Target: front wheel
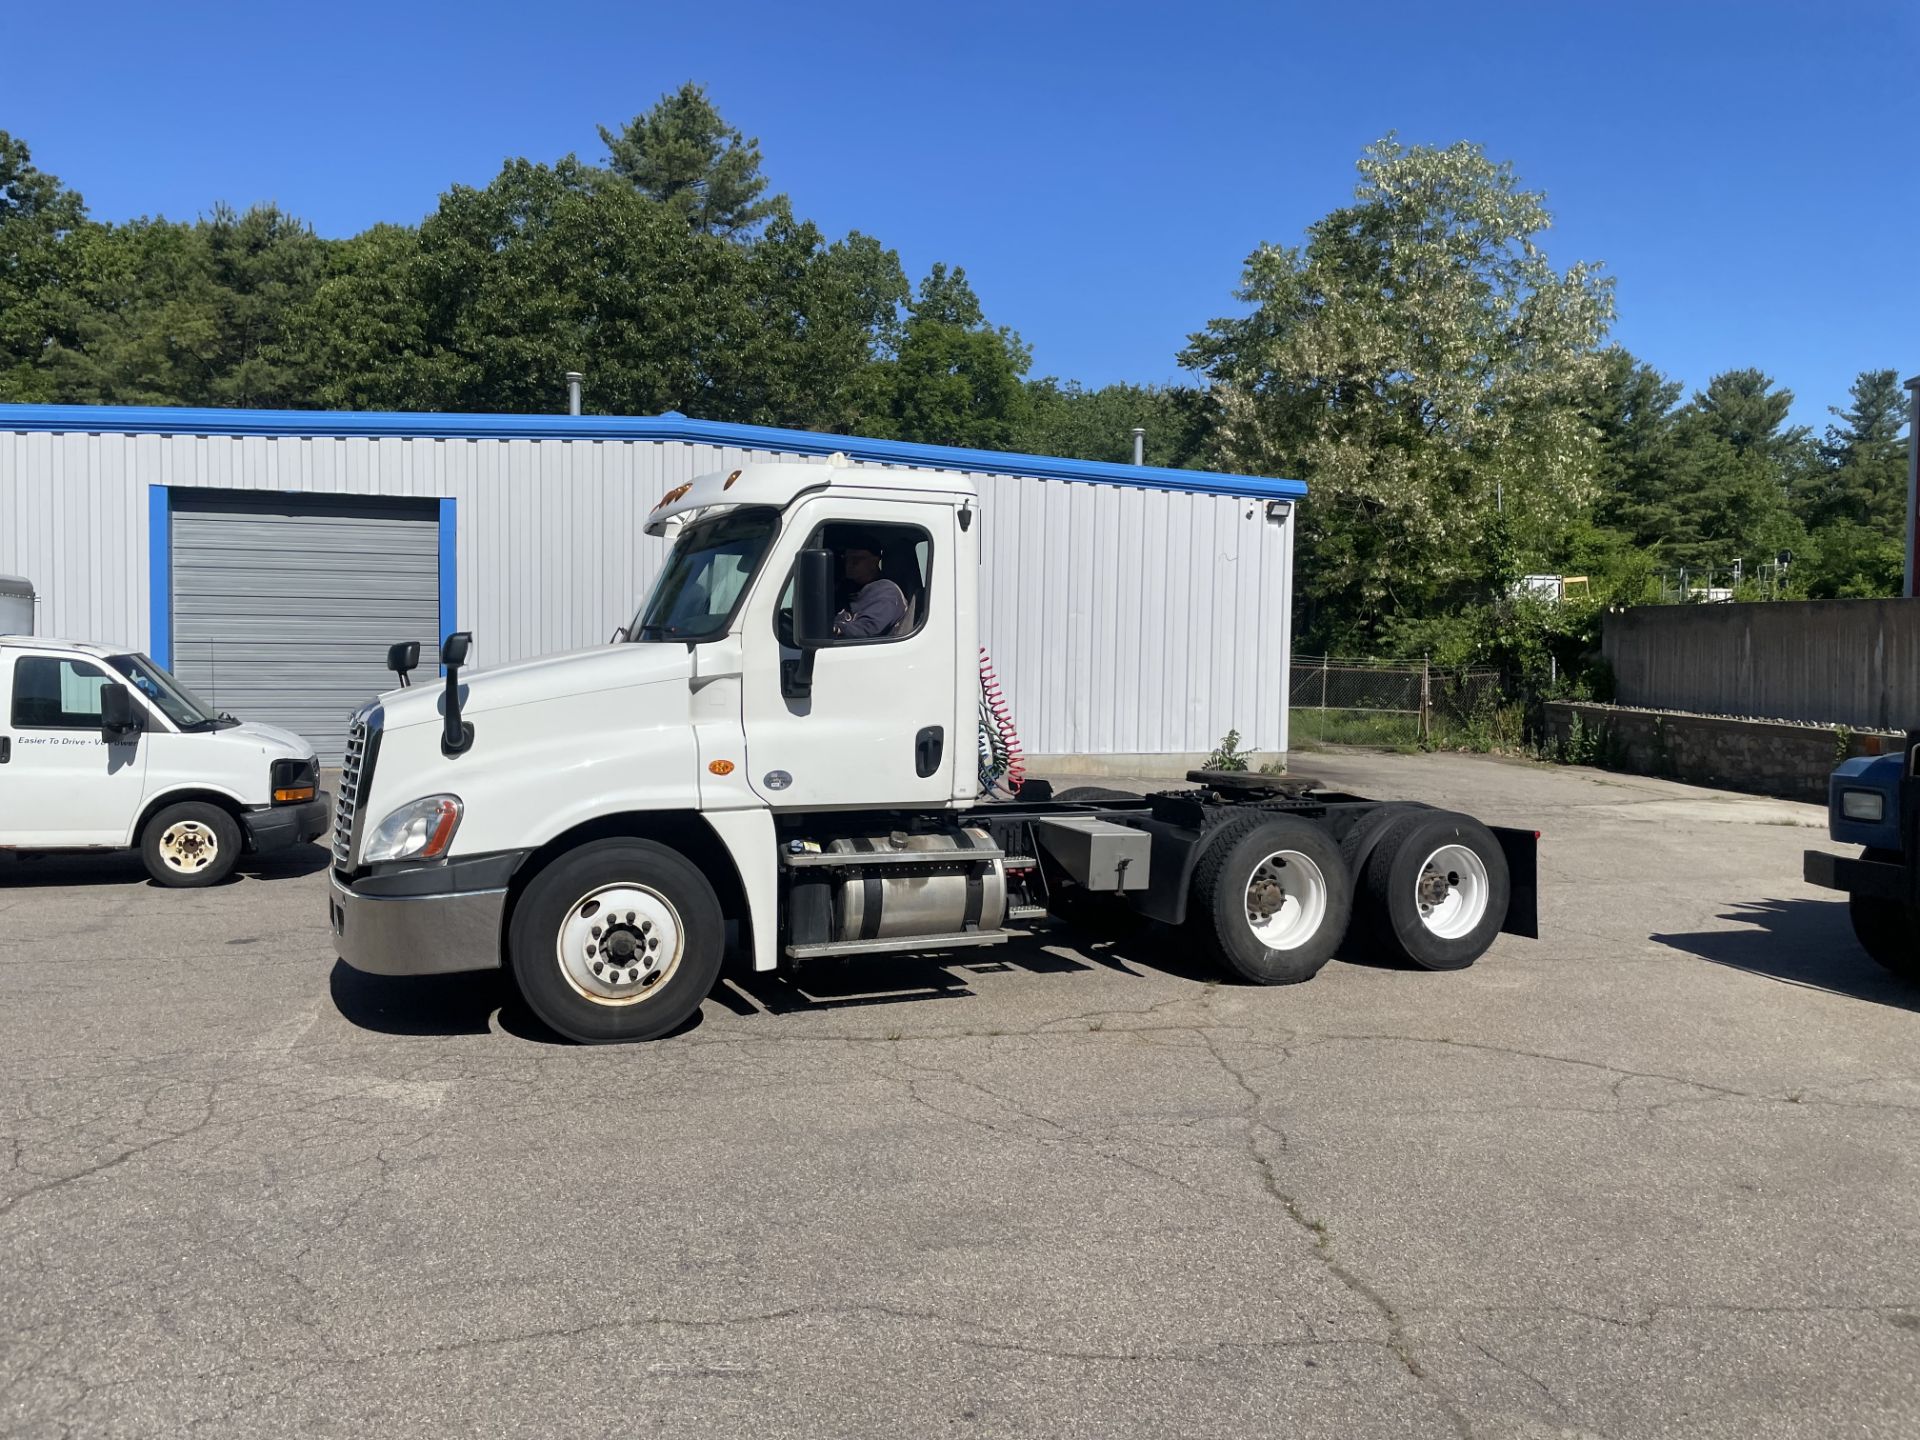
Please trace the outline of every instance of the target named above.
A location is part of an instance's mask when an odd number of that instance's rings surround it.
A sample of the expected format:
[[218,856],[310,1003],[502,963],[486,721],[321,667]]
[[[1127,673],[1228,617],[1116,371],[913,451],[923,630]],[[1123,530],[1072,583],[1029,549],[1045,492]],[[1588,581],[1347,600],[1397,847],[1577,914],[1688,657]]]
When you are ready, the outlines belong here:
[[561,857],[532,880],[515,909],[509,929],[510,961],[522,994],[538,1017],[560,1034],[583,1044],[650,1040],[673,1031],[696,1011],[717,980],[723,952],[724,917],[714,891],[698,868],[667,847],[642,839],[611,839],[591,843]]
[[[1912,907],[1893,900],[1849,894],[1849,915],[1856,938],[1870,957],[1888,971],[1908,981],[1920,982],[1920,915]],[[1869,849],[1863,852],[1862,859],[1898,864],[1901,858],[1894,852]]]
[[1230,821],[1212,841],[1195,870],[1191,922],[1214,957],[1241,978],[1260,984],[1292,984],[1312,978],[1330,959],[1346,932],[1351,902],[1351,879],[1338,847],[1318,826],[1296,819],[1252,816]]
[[141,852],[148,873],[158,884],[173,888],[196,888],[214,885],[231,875],[242,850],[241,828],[231,814],[218,806],[198,801],[177,804],[158,811],[142,830]]

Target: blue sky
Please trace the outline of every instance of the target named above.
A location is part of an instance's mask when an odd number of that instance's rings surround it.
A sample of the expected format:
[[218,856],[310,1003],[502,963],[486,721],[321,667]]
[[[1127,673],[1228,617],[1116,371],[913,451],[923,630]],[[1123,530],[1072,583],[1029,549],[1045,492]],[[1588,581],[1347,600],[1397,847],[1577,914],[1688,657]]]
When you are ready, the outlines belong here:
[[272,199],[336,236],[380,220],[417,221],[450,183],[484,184],[508,156],[601,158],[596,124],[617,125],[687,78],[703,80],[731,122],[760,138],[770,179],[832,234],[859,227],[893,245],[916,277],[935,259],[965,265],[993,320],[1019,330],[1035,350],[1034,372],[1103,382],[1177,380],[1176,350],[1208,318],[1228,311],[1241,261],[1262,240],[1286,244],[1351,192],[1355,156],[1389,129],[1412,143],[1475,139],[1549,197],[1551,258],[1604,260],[1619,285],[1616,339],[1692,387],[1722,368],[1757,364],[1797,393],[1796,420],[1819,425],[1863,367],[1920,373],[1920,105],[1920,4],[1875,3],[1325,4],[1042,5],[552,4],[156,4],[98,0],[84,8],[9,6],[0,120],[108,220]]

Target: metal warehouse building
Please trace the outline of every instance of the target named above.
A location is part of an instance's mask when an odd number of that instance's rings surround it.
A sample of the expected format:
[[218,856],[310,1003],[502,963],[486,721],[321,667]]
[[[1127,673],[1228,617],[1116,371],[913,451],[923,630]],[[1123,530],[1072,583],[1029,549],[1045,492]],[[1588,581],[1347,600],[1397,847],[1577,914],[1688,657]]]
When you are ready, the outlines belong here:
[[218,708],[295,729],[337,758],[349,710],[393,682],[383,663],[390,642],[417,638],[429,652],[453,628],[472,630],[477,667],[600,643],[632,616],[668,549],[641,529],[660,494],[695,475],[758,460],[845,455],[856,462],[967,474],[982,495],[982,635],[1010,699],[1026,751],[1036,756],[1173,757],[1207,752],[1230,727],[1260,751],[1286,750],[1293,502],[1306,493],[1299,482],[1094,463],[660,417],[351,413],[0,405],[0,571],[25,575],[38,587],[38,633],[142,648]]

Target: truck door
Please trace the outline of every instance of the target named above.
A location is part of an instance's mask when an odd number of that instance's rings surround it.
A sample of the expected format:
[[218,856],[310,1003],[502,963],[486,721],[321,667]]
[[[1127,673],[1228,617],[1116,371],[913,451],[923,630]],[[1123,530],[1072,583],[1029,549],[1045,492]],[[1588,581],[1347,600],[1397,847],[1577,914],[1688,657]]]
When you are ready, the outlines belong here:
[[[827,494],[802,503],[769,559],[768,583],[758,587],[745,621],[743,701],[747,764],[754,791],[775,808],[941,804],[951,799],[953,764],[974,764],[975,734],[955,736],[955,619],[950,578],[952,510],[945,505]],[[793,694],[792,665],[801,655],[791,644],[792,570],[798,550],[811,547],[834,550],[847,633],[814,654],[810,696]],[[858,633],[898,610],[900,617],[877,634]]]
[[126,845],[145,796],[146,736],[136,736],[132,743],[108,745],[101,737],[101,692],[105,686],[120,683],[99,664],[78,657],[15,651],[0,661],[11,660],[10,673],[3,675],[6,701],[0,731],[0,844],[17,847],[85,847]]

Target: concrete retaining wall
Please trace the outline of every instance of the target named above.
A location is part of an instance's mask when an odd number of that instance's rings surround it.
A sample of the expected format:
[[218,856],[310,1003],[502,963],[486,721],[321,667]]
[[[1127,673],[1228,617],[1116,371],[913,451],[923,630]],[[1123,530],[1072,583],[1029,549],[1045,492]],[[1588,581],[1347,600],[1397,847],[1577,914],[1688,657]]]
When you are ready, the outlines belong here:
[[1598,737],[1598,753],[1592,763],[1615,769],[1753,793],[1825,803],[1829,774],[1842,759],[1852,755],[1898,752],[1904,740],[1898,732],[1854,731],[1814,725],[1736,719],[1593,703],[1548,702],[1545,717],[1547,742],[1553,753],[1564,753],[1576,716],[1585,732]]
[[1726,715],[1763,716],[1864,729],[1920,727],[1920,602],[1892,599],[1636,607],[1606,618],[1602,652],[1614,671],[1618,704]]

